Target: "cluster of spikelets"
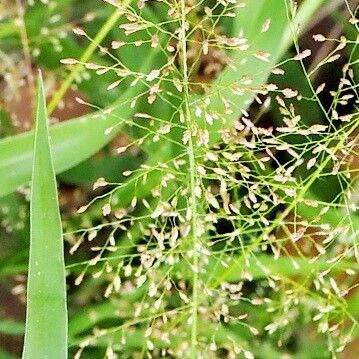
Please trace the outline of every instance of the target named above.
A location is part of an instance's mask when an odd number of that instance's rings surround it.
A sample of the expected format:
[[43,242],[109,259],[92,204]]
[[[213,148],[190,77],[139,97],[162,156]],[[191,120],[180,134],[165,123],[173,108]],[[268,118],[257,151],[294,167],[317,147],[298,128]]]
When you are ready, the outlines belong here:
[[[134,170],[124,171],[124,183],[109,183],[102,177],[93,186],[99,194],[87,205],[80,208],[78,212],[100,211],[105,218],[100,225],[68,234],[72,254],[86,241],[95,242],[93,259],[78,266],[84,268],[75,281],[77,285],[94,279],[114,306],[113,313],[122,323],[116,326],[96,329],[79,343],[78,359],[87,347],[97,343],[107,345],[107,358],[116,358],[119,352],[135,358],[138,345],[146,357],[203,357],[254,358],[258,340],[270,340],[280,347],[302,326],[310,320],[317,324],[318,332],[327,337],[330,351],[339,353],[351,339],[351,332],[358,322],[346,312],[345,298],[355,289],[354,271],[359,255],[356,242],[357,230],[350,217],[358,208],[350,186],[357,174],[351,160],[356,155],[358,118],[356,113],[341,113],[341,106],[358,100],[352,64],[345,64],[338,89],[332,93],[333,103],[329,110],[321,106],[320,97],[326,84],[313,88],[310,77],[326,64],[338,60],[342,50],[353,43],[345,38],[327,39],[322,35],[314,35],[314,41],[337,42],[336,47],[308,73],[303,62],[312,55],[310,50],[299,50],[294,28],[293,33],[298,55],[272,67],[272,79],[286,75],[282,67],[288,61],[300,62],[313,94],[307,99],[294,89],[282,88],[274,83],[256,86],[248,75],[229,83],[216,82],[223,68],[236,68],[231,56],[235,51],[267,63],[272,55],[262,50],[252,51],[250,42],[242,32],[233,36],[225,35],[219,21],[234,16],[246,5],[233,0],[213,2],[211,7],[196,1],[160,1],[166,18],[155,24],[144,13],[152,1],[139,1],[137,6],[106,0],[120,11],[124,20],[119,26],[124,37],[112,43],[112,49],[151,47],[151,53],[160,54],[166,60],[143,71],[115,57],[109,49],[100,47],[101,53],[111,57],[114,65],[110,67],[95,63],[83,63],[86,69],[99,75],[113,70],[119,79],[107,86],[110,91],[125,84],[139,89],[127,105],[140,110],[125,120],[129,141],[117,149],[119,155],[135,147],[148,151],[150,158]],[[346,185],[332,203],[317,199],[311,185],[329,176],[339,176]],[[296,109],[299,101],[316,101],[325,115],[327,123],[308,123]],[[263,123],[260,118],[272,104],[279,108],[276,124]],[[238,109],[232,98],[249,95],[249,99]],[[267,19],[257,30],[263,33],[269,30],[273,19]],[[170,117],[157,110],[164,103],[170,103]],[[257,328],[258,318],[267,315],[266,325]],[[74,59],[63,59],[63,64],[74,65],[81,63]],[[75,28],[75,34],[91,39],[81,28]],[[296,9],[291,2],[288,6],[289,21]],[[340,216],[336,226],[328,223],[334,215]],[[246,107],[253,99],[256,105],[250,112]],[[340,269],[347,278],[338,283]],[[103,111],[103,115],[111,116],[112,108]],[[237,118],[232,125],[227,119],[233,116]],[[231,92],[230,96],[222,95],[222,89]],[[352,24],[358,26],[353,15]]]

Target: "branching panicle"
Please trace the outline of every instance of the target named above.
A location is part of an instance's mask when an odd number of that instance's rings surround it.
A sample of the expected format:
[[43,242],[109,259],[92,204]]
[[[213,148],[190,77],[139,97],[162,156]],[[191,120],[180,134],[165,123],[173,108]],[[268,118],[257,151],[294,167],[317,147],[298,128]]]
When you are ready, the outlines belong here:
[[[87,58],[65,58],[62,63],[73,67],[70,77],[83,70],[91,76],[112,75],[106,91],[122,95],[120,103],[104,109],[79,98],[77,102],[95,108],[97,119],[110,118],[111,122],[104,135],[126,133],[115,144],[115,155],[128,160],[119,183],[100,177],[94,184],[95,196],[77,211],[85,218],[97,218],[97,224],[83,222],[84,229],[67,232],[72,256],[86,244],[95,253],[92,259],[67,266],[77,275],[75,284],[90,283],[101,290],[104,297],[104,318],[94,309],[90,313],[94,326],[72,331],[73,344],[79,347],[76,358],[84,357],[89,347],[106,348],[106,357],[191,358],[262,358],[265,350],[273,357],[287,356],[303,330],[316,328],[318,341],[327,341],[328,353],[334,357],[350,342],[352,333],[358,330],[357,317],[347,310],[348,295],[356,290],[354,276],[358,268],[359,255],[357,244],[358,229],[356,187],[357,168],[353,159],[357,154],[359,116],[356,66],[358,62],[357,40],[341,37],[332,39],[320,34],[313,35],[313,43],[334,43],[324,58],[313,62],[313,49],[304,49],[299,36],[309,16],[322,2],[304,2],[300,6],[289,0],[255,1],[146,0],[136,2],[107,1],[114,9],[116,26],[111,46],[101,45],[80,27],[73,31],[101,52],[101,60],[89,62]],[[321,71],[336,61],[343,69],[335,91],[319,81]],[[351,11],[351,24],[358,35],[357,15]],[[302,80],[300,84],[292,80],[299,75]]]

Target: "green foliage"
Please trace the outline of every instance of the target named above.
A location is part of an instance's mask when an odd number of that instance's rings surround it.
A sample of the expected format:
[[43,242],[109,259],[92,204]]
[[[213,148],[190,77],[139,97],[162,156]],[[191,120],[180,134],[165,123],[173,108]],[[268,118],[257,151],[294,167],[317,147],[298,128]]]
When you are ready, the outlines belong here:
[[67,314],[65,273],[62,231],[59,211],[55,176],[50,148],[50,141],[48,129],[45,97],[41,75],[39,76],[37,91],[36,129],[35,129],[34,152],[31,193],[30,226],[30,253],[28,279],[26,328],[23,355],[23,359],[47,358],[67,359]]
[[[72,167],[92,155],[110,141],[122,127],[118,120],[126,121],[134,112],[129,105],[133,98],[142,91],[142,87],[134,89],[129,88],[111,107],[116,110],[105,116],[98,114],[90,114],[82,118],[53,126],[50,132],[53,139],[54,153],[54,165],[57,174]],[[235,24],[243,24],[248,33],[248,38],[256,44],[256,48],[272,54],[272,64],[264,64],[256,59],[249,59],[244,66],[240,65],[240,72],[229,69],[225,71],[218,81],[218,86],[224,87],[220,96],[228,97],[228,101],[238,108],[246,108],[253,95],[248,93],[241,97],[236,96],[232,99],[233,93],[226,87],[226,83],[231,85],[233,76],[239,79],[244,75],[256,74],[256,85],[262,84],[268,76],[274,63],[282,56],[289,43],[287,37],[282,37],[282,41],[277,41],[283,33],[288,34],[287,23],[281,0],[266,2],[262,0],[247,7],[246,11],[242,11],[243,15],[236,17]],[[0,195],[4,195],[13,191],[19,186],[25,184],[29,181],[31,173],[31,151],[32,135],[30,133],[20,135],[0,141],[0,168],[2,175],[0,181]],[[263,21],[278,11],[283,11],[277,22],[274,30],[257,38],[255,31]],[[140,71],[146,73],[152,66],[151,57],[157,54],[147,49],[146,53],[141,54],[138,59],[143,57],[147,59],[146,63]],[[212,100],[213,111],[222,111],[223,106],[217,92]],[[81,68],[80,63],[71,73],[63,87],[67,88]],[[92,44],[97,44],[100,40],[95,40],[82,57],[80,61],[86,61],[95,48]],[[212,130],[213,141],[217,140],[219,127]],[[131,56],[133,50],[129,50],[129,58],[126,62],[133,64]],[[115,130],[108,134],[105,130],[115,125]],[[243,59],[241,55],[234,61],[239,65]],[[255,14],[256,22],[251,21],[252,17],[247,14]],[[312,12],[320,5],[321,1],[317,1]],[[307,21],[307,17],[299,17],[298,21]],[[63,89],[55,95],[63,96]],[[119,15],[112,18],[111,25]],[[103,27],[109,31],[110,26]],[[54,103],[59,102],[55,96]],[[145,54],[149,52],[150,59]],[[230,119],[233,123],[233,114]],[[161,103],[161,107],[166,105]]]
[[[70,254],[66,257],[69,289],[69,353],[76,358],[139,358],[150,357],[274,359],[289,356],[297,359],[334,358],[358,335],[356,278],[359,256],[356,237],[359,226],[355,159],[357,155],[358,98],[355,68],[358,61],[357,44],[358,25],[348,3],[342,5],[352,17],[350,22],[337,15],[349,38],[327,39],[322,35],[300,37],[319,9],[325,14],[325,0],[305,0],[298,5],[290,0],[225,1],[108,1],[100,8],[95,0],[30,5],[25,14],[25,25],[34,63],[62,80],[49,102],[49,116],[70,87],[79,91],[77,102],[94,110],[87,115],[50,126],[51,143],[47,139],[45,99],[39,94],[42,114],[35,132],[6,137],[0,141],[0,196],[4,196],[0,217],[11,232],[18,217],[13,207],[22,202],[33,172],[28,309],[33,304],[31,288],[41,285],[44,292],[54,291],[57,303],[65,294],[63,268],[46,284],[34,271],[34,251],[41,259],[40,275],[57,269],[49,264],[62,252],[58,205],[53,196],[39,196],[55,190],[55,171],[60,184],[65,238]],[[24,247],[17,256],[6,253],[0,266],[0,277],[24,271]],[[0,36],[6,46],[24,47],[23,36],[13,34],[10,20],[7,30],[0,26]],[[61,333],[57,339],[65,339],[66,315],[61,307],[48,317]],[[56,227],[43,223],[34,227],[35,212],[54,216]],[[54,19],[61,12],[58,23],[45,20],[47,31],[36,27],[42,15]],[[26,226],[9,235],[26,244]],[[4,111],[4,134],[12,135],[10,116]],[[74,34],[56,37],[57,29],[72,28],[75,21]],[[56,248],[34,247],[36,237]],[[27,337],[41,333],[36,326],[30,328],[28,319]],[[326,53],[322,60],[315,57],[317,44]],[[52,302],[39,301],[35,311],[45,313],[41,306]],[[49,342],[35,348],[48,351]],[[61,358],[65,356],[66,344],[63,340]],[[50,344],[56,358],[59,347]],[[331,79],[340,64],[338,79]],[[34,157],[32,147],[34,137],[37,148]],[[320,85],[324,77],[330,88]],[[36,166],[41,157],[46,163]],[[312,50],[299,47],[303,43]]]

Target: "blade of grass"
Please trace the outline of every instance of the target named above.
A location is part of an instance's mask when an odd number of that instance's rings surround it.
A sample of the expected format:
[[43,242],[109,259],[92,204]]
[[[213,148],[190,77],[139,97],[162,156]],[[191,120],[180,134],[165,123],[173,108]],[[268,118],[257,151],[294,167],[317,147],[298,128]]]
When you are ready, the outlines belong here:
[[[105,118],[97,118],[93,115],[88,115],[75,120],[64,122],[51,127],[50,131],[52,139],[52,148],[56,172],[61,172],[70,168],[86,159],[100,149],[114,137],[115,131],[107,135],[104,133],[107,128],[113,126],[120,121],[112,116]],[[10,193],[20,186],[28,182],[31,177],[31,166],[33,155],[31,150],[33,141],[34,134],[32,131],[27,133],[6,138],[0,142],[0,168],[1,180],[0,197]],[[130,110],[124,111],[125,115],[130,115]]]
[[55,176],[50,146],[50,142],[47,121],[46,104],[41,75],[38,80],[37,95],[36,128],[35,132],[30,221],[30,251],[27,298],[27,310],[25,340],[22,359],[37,359],[41,358],[62,359],[67,358],[67,323],[66,288],[62,232]]

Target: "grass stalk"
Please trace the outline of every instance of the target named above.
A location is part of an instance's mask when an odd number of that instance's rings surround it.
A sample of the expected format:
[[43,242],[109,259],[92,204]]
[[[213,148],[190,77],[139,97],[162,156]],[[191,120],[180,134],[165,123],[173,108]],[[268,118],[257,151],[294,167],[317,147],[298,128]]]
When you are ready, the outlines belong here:
[[[196,178],[195,149],[191,135],[188,142],[187,151],[189,162],[191,213],[192,211],[191,226],[192,248],[193,253],[192,272],[192,284],[193,288],[192,293],[192,302],[191,319],[192,323],[191,336],[191,357],[196,358],[197,354],[198,316],[198,288],[199,284],[198,271],[198,260],[197,245],[199,239],[197,235],[197,203],[197,199],[195,194]],[[189,86],[187,58],[186,20],[185,0],[181,0],[181,38],[182,60],[183,79],[184,99],[184,109],[186,121],[189,130],[192,131],[194,124],[191,117],[191,113],[189,103]]]

